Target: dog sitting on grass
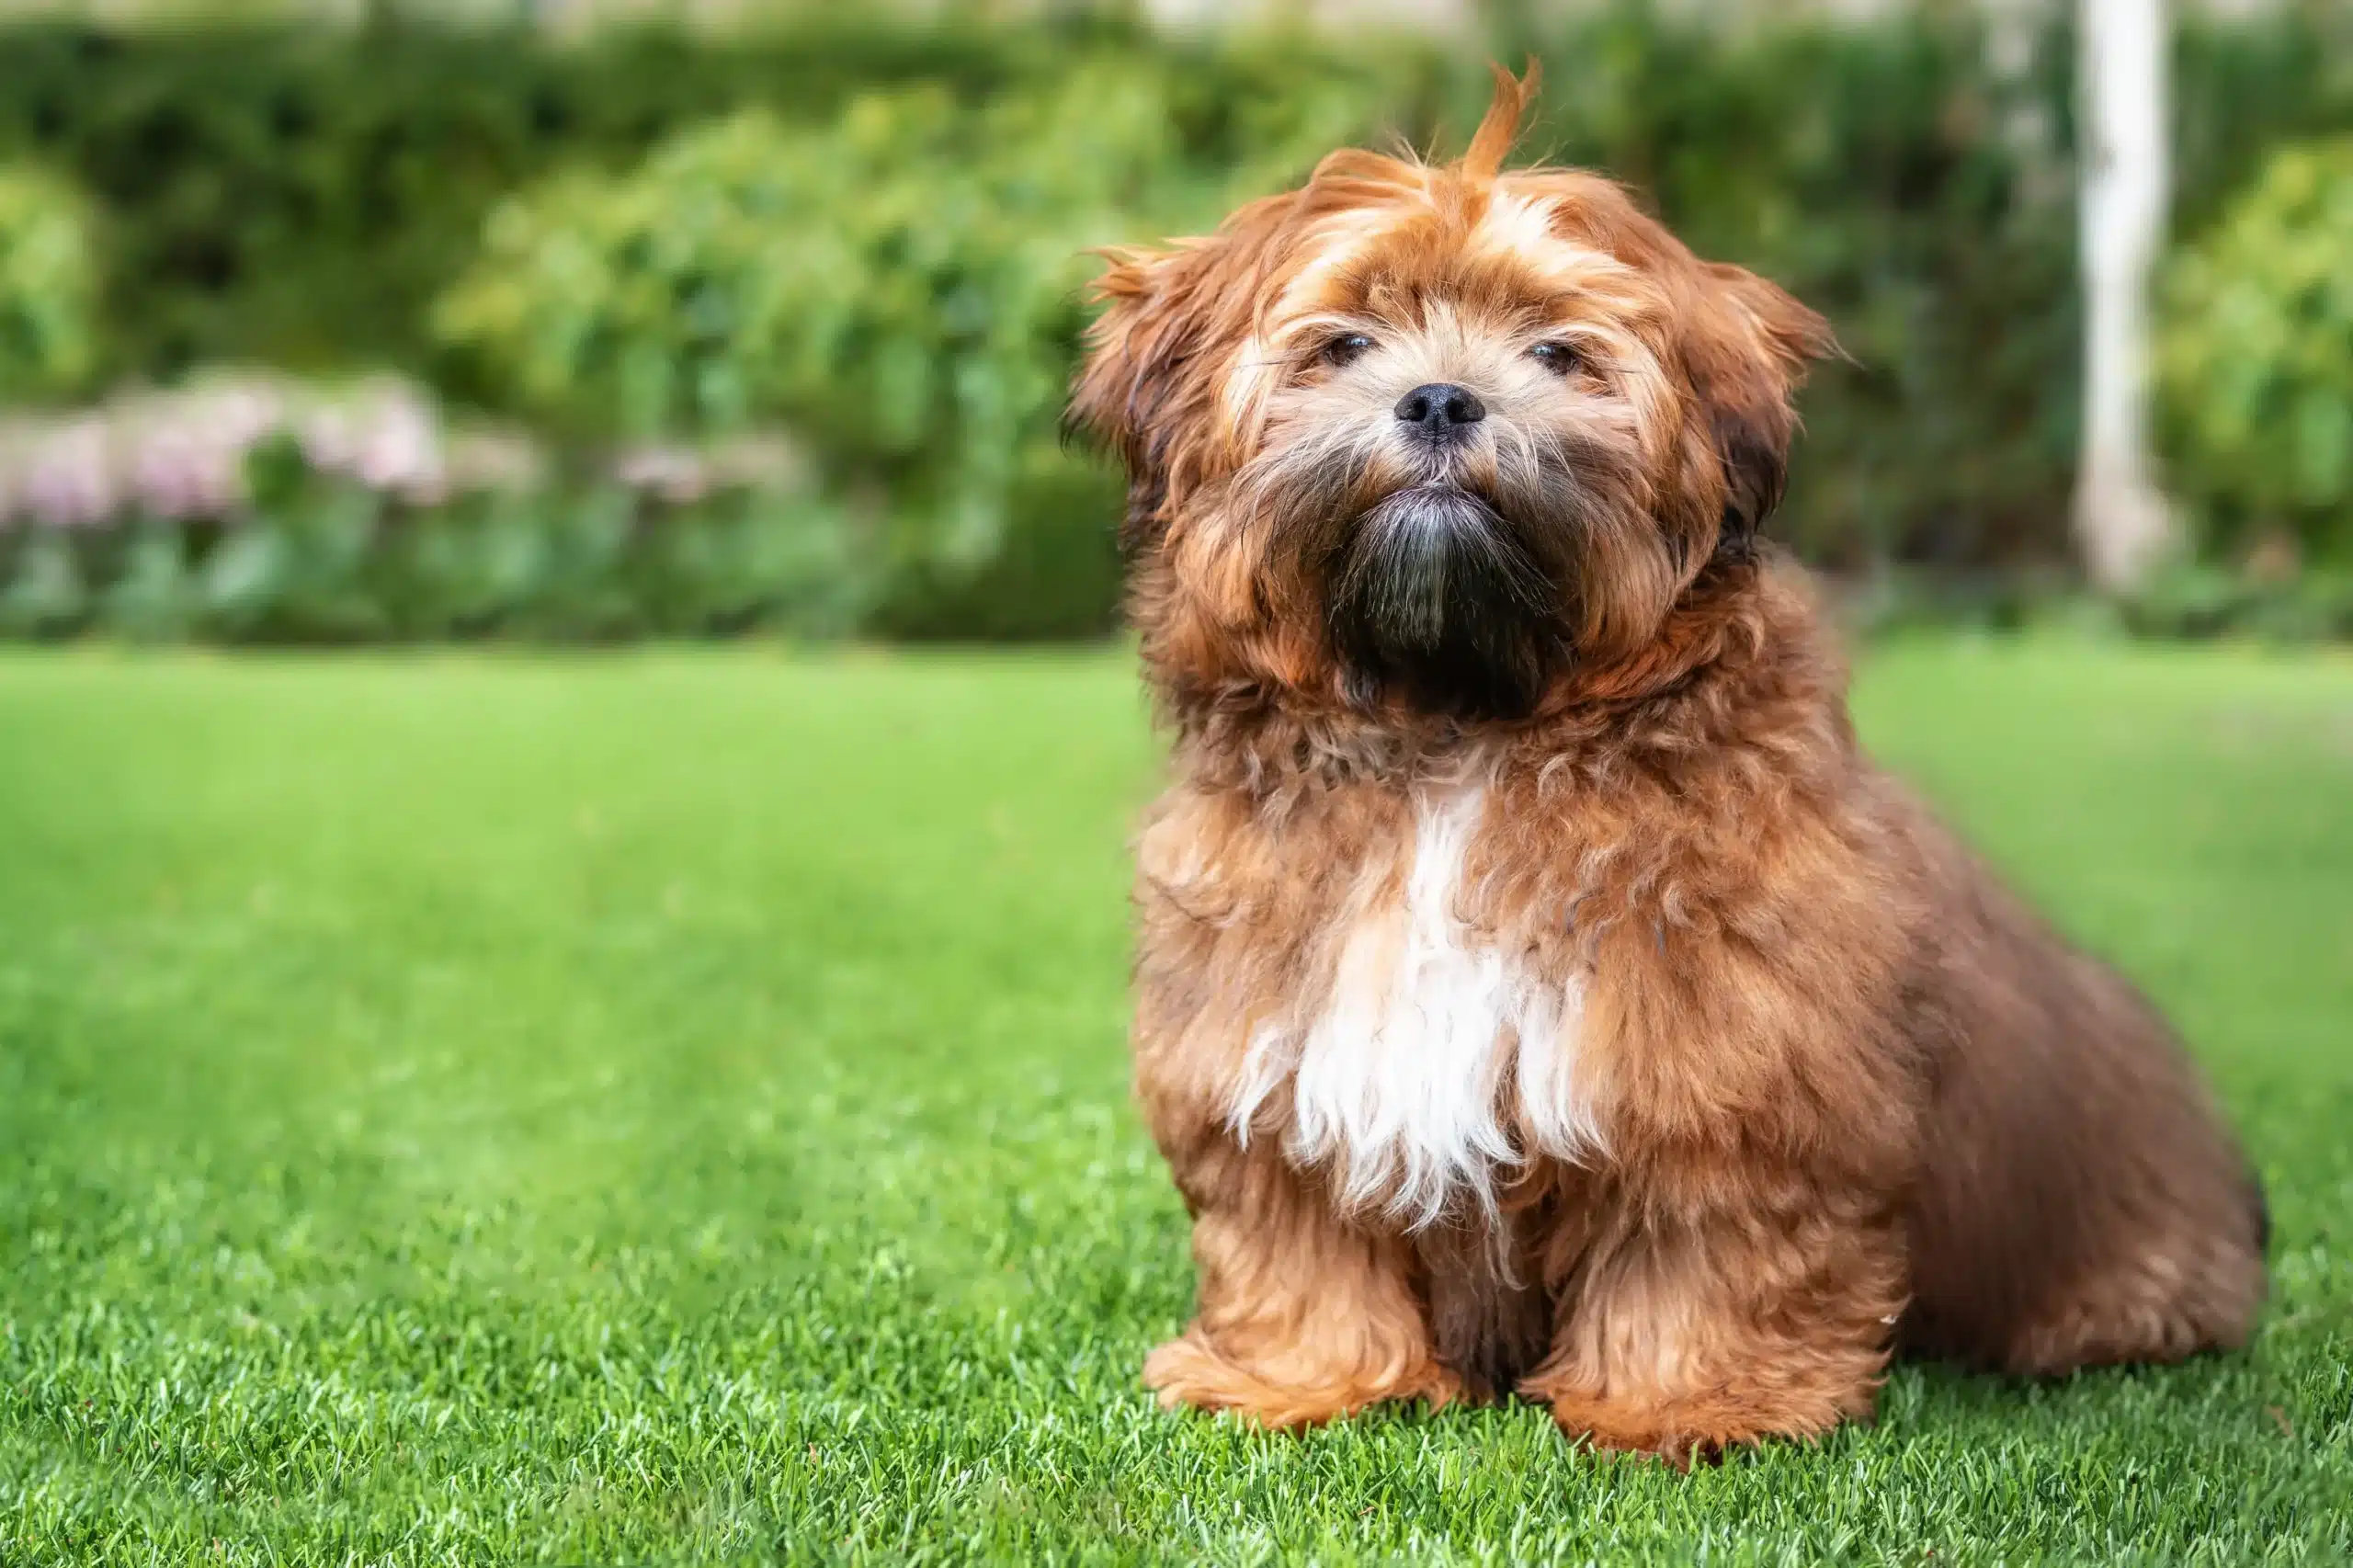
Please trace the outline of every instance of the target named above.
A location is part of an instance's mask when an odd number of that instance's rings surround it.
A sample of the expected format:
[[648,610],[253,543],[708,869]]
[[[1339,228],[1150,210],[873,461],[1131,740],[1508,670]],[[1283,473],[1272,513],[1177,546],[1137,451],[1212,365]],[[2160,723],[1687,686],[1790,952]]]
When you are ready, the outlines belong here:
[[1114,255],[1071,414],[1125,460],[1133,621],[1175,753],[1174,778],[1140,838],[1134,1062],[1142,1107],[1192,1215],[1199,1314],[1143,1368],[1165,1404],[1233,1410],[1274,1426],[1314,1423],[1389,1400],[1525,1395],[1592,1443],[1677,1460],[1864,1416],[1898,1347],[2026,1375],[2242,1343],[2265,1295],[2261,1201],[2246,1165],[2167,1028],[2121,977],[2060,941],[1859,749],[1846,708],[1846,673],[1799,574],[1758,540],[1782,488],[1796,382],[1831,341],[1820,317],[1740,267],[1700,261],[1607,180],[1566,169],[1501,169],[1532,83],[1498,71],[1498,94],[1462,161],[1449,167],[1346,150],[1299,189],[1244,206],[1210,237]]

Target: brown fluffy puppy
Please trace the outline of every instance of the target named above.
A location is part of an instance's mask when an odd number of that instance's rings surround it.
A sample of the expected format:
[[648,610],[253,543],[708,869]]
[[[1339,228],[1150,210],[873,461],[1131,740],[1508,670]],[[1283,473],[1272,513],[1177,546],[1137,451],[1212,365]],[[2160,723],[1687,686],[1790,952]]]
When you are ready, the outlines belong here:
[[1794,382],[1829,342],[1823,321],[1766,280],[1695,256],[1608,181],[1565,169],[1500,170],[1529,85],[1499,72],[1497,101],[1456,166],[1339,152],[1300,189],[1245,206],[1211,237],[1115,256],[1072,414],[1120,453],[1133,481],[1127,528],[1144,663],[1176,743],[1174,778],[1141,836],[1135,1068],[1142,1106],[1193,1216],[1199,1315],[1144,1364],[1163,1400],[1297,1425],[1392,1399],[1526,1394],[1594,1443],[1680,1458],[1865,1415],[1897,1344],[2025,1374],[2242,1342],[2264,1296],[2260,1203],[2245,1165],[2167,1028],[2123,979],[2061,943],[1861,753],[1850,730],[1843,669],[1795,573],[1761,558],[1756,532],[1781,492]]

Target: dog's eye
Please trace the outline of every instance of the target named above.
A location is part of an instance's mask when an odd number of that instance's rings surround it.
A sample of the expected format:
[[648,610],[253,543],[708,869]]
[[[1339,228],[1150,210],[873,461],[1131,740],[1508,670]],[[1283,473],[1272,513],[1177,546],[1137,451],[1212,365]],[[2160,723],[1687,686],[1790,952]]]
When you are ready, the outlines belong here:
[[1322,349],[1322,358],[1328,364],[1337,367],[1348,365],[1375,346],[1370,336],[1358,333],[1348,333],[1337,335],[1328,341]]
[[1557,342],[1545,342],[1534,346],[1529,351],[1530,356],[1557,374],[1564,375],[1576,368],[1581,362],[1577,351],[1569,345]]

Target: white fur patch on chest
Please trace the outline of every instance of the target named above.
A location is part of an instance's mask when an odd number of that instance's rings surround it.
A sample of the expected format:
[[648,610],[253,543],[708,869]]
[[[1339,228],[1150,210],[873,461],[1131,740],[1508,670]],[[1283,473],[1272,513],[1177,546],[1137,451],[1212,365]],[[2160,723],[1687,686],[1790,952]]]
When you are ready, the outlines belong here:
[[1484,810],[1483,789],[1461,785],[1418,798],[1402,899],[1386,892],[1349,916],[1325,995],[1303,998],[1297,1016],[1259,1028],[1228,1120],[1243,1138],[1264,1098],[1289,1078],[1293,1115],[1285,1152],[1300,1165],[1330,1165],[1345,1204],[1379,1209],[1416,1227],[1433,1222],[1459,1199],[1493,1212],[1498,1183],[1531,1152],[1574,1160],[1598,1142],[1574,1070],[1583,988],[1574,978],[1545,980],[1460,918],[1465,858]]

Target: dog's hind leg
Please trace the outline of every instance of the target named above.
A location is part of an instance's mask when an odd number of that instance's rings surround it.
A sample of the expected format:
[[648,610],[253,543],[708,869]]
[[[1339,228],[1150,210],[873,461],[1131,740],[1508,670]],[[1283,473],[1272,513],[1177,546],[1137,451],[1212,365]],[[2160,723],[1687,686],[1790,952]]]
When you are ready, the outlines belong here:
[[2120,973],[2067,949],[2015,902],[1966,866],[1948,879],[1970,892],[1938,931],[1939,987],[1921,1014],[1938,1069],[1925,1122],[1924,1164],[1908,1202],[1915,1301],[1902,1334],[1907,1350],[2017,1375],[2054,1375],[2089,1365],[2169,1360],[2245,1342],[2264,1300],[2268,1218],[2247,1163],[2178,1041],[2154,1010]]

